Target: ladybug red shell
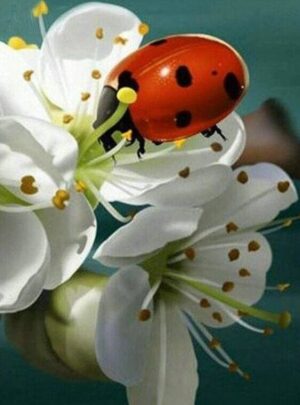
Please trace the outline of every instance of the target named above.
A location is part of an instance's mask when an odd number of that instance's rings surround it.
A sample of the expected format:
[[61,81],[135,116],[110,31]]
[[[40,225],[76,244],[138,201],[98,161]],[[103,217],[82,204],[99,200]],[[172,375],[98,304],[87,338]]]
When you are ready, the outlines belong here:
[[139,49],[120,62],[109,74],[99,103],[98,115],[95,127],[99,126],[113,112],[117,105],[115,98],[116,91],[123,87],[131,87],[138,93],[137,101],[129,107],[128,113],[114,130],[133,130],[135,139],[148,139],[157,143],[176,140],[188,137],[201,132],[210,136],[214,131],[210,131],[216,124],[233,111],[244,95],[248,85],[248,73],[246,65],[241,56],[231,46],[217,38],[205,35],[177,35],[155,41]]

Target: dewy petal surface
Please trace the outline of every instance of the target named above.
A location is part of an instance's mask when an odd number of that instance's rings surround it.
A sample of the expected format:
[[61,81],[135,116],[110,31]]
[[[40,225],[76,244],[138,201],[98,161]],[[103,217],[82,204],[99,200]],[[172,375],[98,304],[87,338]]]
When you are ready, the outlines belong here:
[[[152,318],[143,322],[139,320],[138,316],[142,306],[143,301],[150,289],[147,273],[137,266],[132,266],[121,270],[111,277],[109,282],[103,292],[99,308],[96,338],[96,353],[99,364],[104,373],[110,378],[127,386],[135,385],[142,380],[146,363],[147,355],[147,349],[150,343],[152,322]],[[148,309],[152,312],[152,305]]]
[[[20,52],[12,49],[5,44],[0,42],[0,58],[1,62],[0,67],[0,104],[3,115],[23,115],[38,118],[49,121],[49,117],[40,99],[32,88],[29,82],[24,79],[23,75],[26,71],[33,70],[33,67],[26,63]],[[32,77],[32,82],[37,84],[34,73]],[[27,57],[27,63],[29,60]]]
[[32,213],[25,213],[11,214],[0,212],[1,233],[0,234],[0,312],[12,312],[24,309],[33,303],[41,293],[48,268],[48,244],[47,237],[42,225],[37,217]]
[[142,382],[135,386],[127,389],[128,400],[131,405],[162,405],[181,404],[190,405],[194,404],[198,383],[197,364],[190,336],[181,318],[179,311],[176,306],[159,301],[154,317],[151,341],[148,354],[146,371]]
[[72,192],[69,205],[62,211],[54,209],[51,210],[47,209],[36,212],[46,231],[51,251],[50,265],[51,271],[48,272],[45,284],[45,289],[53,289],[69,279],[81,265],[87,256],[93,244],[96,234],[97,225],[95,216],[90,206],[85,197],[81,194],[76,192]]
[[175,240],[182,239],[192,234],[197,228],[198,223],[202,213],[202,209],[190,209],[162,208],[150,207],[138,213],[130,223],[122,227],[103,243],[95,253],[94,258],[109,266],[117,267],[129,263],[137,263],[141,261],[144,256],[157,250],[163,248],[166,244]]
[[[75,111],[79,103],[82,92],[90,91],[92,95],[88,105],[93,106],[94,102],[94,96],[98,95],[103,85],[106,74],[122,59],[138,47],[142,39],[138,31],[140,20],[131,12],[125,8],[109,4],[92,2],[77,6],[61,16],[50,28],[47,34],[41,50],[42,51],[39,69],[39,76],[44,92],[53,103],[68,111]],[[91,78],[91,72],[96,69],[100,71],[102,78],[96,81]],[[115,37],[121,37],[128,41],[124,44],[114,44]],[[102,38],[96,38],[97,29],[102,29]]]

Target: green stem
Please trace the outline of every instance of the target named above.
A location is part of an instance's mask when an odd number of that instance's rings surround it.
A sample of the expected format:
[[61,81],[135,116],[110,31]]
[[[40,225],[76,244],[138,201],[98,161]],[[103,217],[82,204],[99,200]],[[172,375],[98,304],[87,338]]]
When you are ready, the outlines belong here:
[[182,281],[195,289],[208,296],[231,307],[241,311],[247,314],[259,319],[277,324],[283,328],[287,328],[291,321],[291,316],[289,312],[277,313],[273,313],[266,311],[260,309],[255,307],[252,307],[237,300],[220,291],[220,290],[212,286],[206,284],[197,280],[182,275],[178,275],[171,272],[166,272],[165,276]]
[[83,157],[88,150],[97,142],[99,138],[120,121],[126,112],[128,108],[128,104],[127,104],[120,102],[116,110],[110,118],[102,124],[95,130],[81,143],[80,147],[80,151],[79,160],[82,160]]

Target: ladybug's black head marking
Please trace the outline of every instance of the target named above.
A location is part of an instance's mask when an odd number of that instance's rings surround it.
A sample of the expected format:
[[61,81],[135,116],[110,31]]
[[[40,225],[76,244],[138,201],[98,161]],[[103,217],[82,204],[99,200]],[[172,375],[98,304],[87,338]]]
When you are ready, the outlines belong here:
[[177,84],[181,87],[189,87],[192,83],[192,76],[187,66],[183,65],[181,66],[179,66],[176,71],[176,78]]
[[234,73],[231,72],[227,74],[224,80],[224,87],[226,92],[230,98],[230,99],[235,100],[239,99],[243,91],[243,90],[237,78]]
[[192,115],[190,111],[181,111],[176,114],[175,119],[176,125],[178,128],[182,128],[186,127],[190,125],[192,119]]
[[158,46],[163,44],[167,42],[167,40],[165,39],[160,39],[162,40],[158,40],[153,42],[148,45],[152,46]]
[[119,76],[118,81],[119,85],[119,89],[123,87],[129,87],[138,92],[139,88],[139,85],[137,81],[132,76],[132,72],[125,70]]

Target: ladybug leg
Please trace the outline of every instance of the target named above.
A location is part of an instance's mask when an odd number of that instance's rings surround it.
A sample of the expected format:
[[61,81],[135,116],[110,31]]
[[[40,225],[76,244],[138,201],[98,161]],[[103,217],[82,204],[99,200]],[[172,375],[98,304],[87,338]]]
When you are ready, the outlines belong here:
[[215,134],[216,133],[221,136],[224,141],[228,140],[227,139],[222,132],[220,128],[216,125],[212,127],[205,130],[201,132],[204,136],[208,138]]
[[113,149],[117,144],[115,140],[113,139],[112,135],[115,130],[111,131],[109,131],[99,138],[98,141],[100,144],[102,143],[104,150],[107,152]]

